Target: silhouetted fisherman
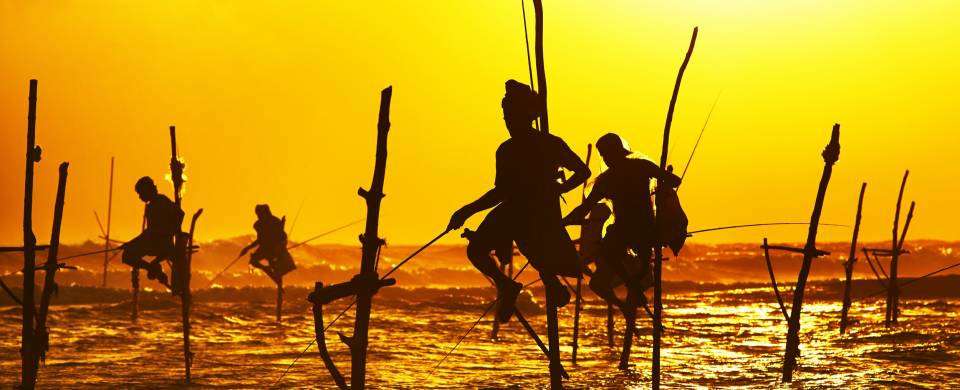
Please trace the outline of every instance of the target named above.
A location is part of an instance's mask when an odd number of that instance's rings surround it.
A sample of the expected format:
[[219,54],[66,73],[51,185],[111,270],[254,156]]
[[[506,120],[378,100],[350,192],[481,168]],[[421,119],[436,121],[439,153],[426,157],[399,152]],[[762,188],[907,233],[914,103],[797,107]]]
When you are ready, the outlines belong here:
[[257,250],[250,255],[249,264],[260,269],[279,285],[283,276],[296,268],[286,247],[287,243],[287,237],[284,227],[285,221],[273,215],[267,204],[255,205],[255,212],[258,218],[253,227],[257,234],[256,240],[241,250],[240,257],[256,246]]
[[588,197],[563,220],[568,224],[577,224],[581,222],[589,210],[602,199],[612,200],[615,222],[608,227],[600,246],[600,260],[589,284],[592,290],[607,301],[624,309],[624,303],[616,297],[612,289],[618,284],[615,277],[625,281],[628,289],[627,304],[634,306],[644,302],[643,292],[652,286],[652,275],[650,271],[651,252],[655,243],[654,230],[654,217],[650,189],[651,180],[661,178],[666,185],[674,189],[682,180],[672,173],[663,171],[652,161],[627,157],[632,153],[625,147],[620,137],[611,132],[601,137],[596,144],[597,149],[609,169],[599,175]]
[[[146,269],[148,278],[155,280],[169,287],[168,279],[161,266],[161,261],[165,259],[171,259],[174,253],[174,235],[180,232],[180,226],[184,215],[174,202],[167,197],[159,193],[156,186],[151,178],[144,176],[135,183],[135,190],[141,200],[146,203],[145,212],[146,228],[141,234],[121,246],[123,250],[122,258],[124,263],[136,267]],[[151,263],[143,260],[144,256],[155,256]]]
[[[496,153],[496,170],[495,187],[476,200],[455,212],[448,225],[448,229],[459,229],[472,214],[492,208],[471,238],[467,250],[468,257],[476,268],[494,280],[498,291],[499,307],[496,318],[501,323],[509,321],[513,313],[516,299],[523,286],[502,273],[490,255],[491,251],[507,248],[515,241],[520,251],[540,273],[548,294],[554,294],[559,307],[569,302],[569,294],[559,280],[557,275],[578,277],[581,273],[576,249],[562,223],[559,196],[579,186],[591,175],[589,169],[561,138],[535,130],[531,125],[545,109],[543,99],[528,86],[510,79],[506,84],[506,93],[502,101],[504,120],[511,137],[500,145]],[[574,172],[568,180],[558,183],[557,175],[560,166]]]

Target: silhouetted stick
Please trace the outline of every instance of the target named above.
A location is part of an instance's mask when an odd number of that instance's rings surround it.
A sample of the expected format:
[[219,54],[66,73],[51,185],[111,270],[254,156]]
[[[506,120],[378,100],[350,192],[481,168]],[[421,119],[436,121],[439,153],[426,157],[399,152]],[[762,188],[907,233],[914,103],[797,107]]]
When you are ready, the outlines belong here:
[[[324,323],[323,318],[322,305],[318,303],[313,303],[313,312],[315,327],[315,341],[318,346],[319,352],[324,363],[337,385],[341,389],[349,389],[344,378],[332,359],[326,345]],[[322,282],[316,282],[314,292],[319,295],[323,287]]]
[[284,293],[283,286],[282,275],[278,278],[277,289],[277,299],[276,316],[276,320],[278,324],[282,324],[282,316],[283,294]]
[[111,248],[110,230],[111,226],[112,210],[112,197],[114,173],[114,158],[111,156],[110,165],[110,178],[108,196],[108,208],[106,228],[104,232],[105,251],[104,258],[102,288],[106,288],[107,284],[108,264],[111,258],[107,252],[109,252]]
[[[543,353],[550,359],[552,356],[550,349],[545,345],[542,340],[526,319],[519,310],[515,310],[514,314],[518,321],[528,333]],[[569,376],[561,365],[559,368],[555,368],[564,379],[569,379]],[[550,332],[548,322],[548,333]]]
[[896,269],[900,254],[904,253],[902,250],[905,239],[905,237],[912,219],[915,206],[915,202],[911,202],[911,203],[901,236],[895,248],[891,262],[891,271],[890,290],[892,297],[892,308],[889,310],[891,319],[890,320],[890,324],[896,324],[898,321],[899,309],[900,287],[897,281],[897,273]]
[[885,320],[885,326],[889,327],[896,322],[897,303],[899,294],[898,281],[897,283],[899,254],[897,252],[899,248],[898,241],[899,220],[903,195],[907,178],[909,174],[909,169],[904,174],[900,188],[896,205],[895,216],[892,231],[892,238],[890,270],[888,293]]
[[[922,276],[912,279],[899,285],[900,288],[902,288],[909,285],[946,271],[960,266],[960,262],[955,264],[951,265],[926,274]],[[876,291],[873,293],[862,296],[855,299],[858,301],[885,293],[887,290],[886,288],[881,290]]]
[[[660,357],[662,326],[662,313],[663,309],[662,298],[662,265],[663,259],[661,243],[657,242],[654,246],[654,302],[652,368],[652,389],[660,389],[660,374],[661,370]],[[670,102],[664,129],[660,163],[660,169],[666,171],[669,148],[670,130],[683,75],[688,64],[694,49],[699,28],[695,27],[691,39],[689,46],[677,76]],[[665,188],[664,180],[657,178],[657,190]],[[626,338],[631,338],[632,327],[628,326]],[[658,237],[655,227],[653,237]],[[625,350],[624,353],[629,356],[629,350]]]
[[[389,117],[389,112],[392,93],[392,87],[388,87],[381,92],[381,98],[378,123],[378,131],[375,166],[372,183],[369,191],[361,188],[358,192],[365,199],[367,207],[367,214],[365,231],[362,237],[362,259],[359,277],[377,280],[377,272],[375,268],[377,253],[383,241],[378,235],[378,225],[381,200],[384,196],[383,191],[387,154],[387,137],[390,126]],[[357,294],[357,308],[355,324],[355,330],[351,347],[352,362],[351,369],[351,387],[355,389],[362,389],[365,385],[366,364],[370,313],[374,291],[369,288]]]
[[865,181],[861,187],[855,221],[853,236],[851,243],[851,247],[848,259],[844,264],[845,277],[840,326],[840,335],[845,334],[848,323],[848,314],[851,303],[851,291],[853,268],[856,261],[856,248],[858,240],[859,230],[862,217],[862,210],[864,195],[867,184]]
[[608,303],[607,306],[607,319],[606,326],[608,343],[608,347],[614,347],[614,325],[613,306]]
[[30,80],[29,85],[27,139],[26,152],[24,201],[23,216],[23,247],[24,255],[23,280],[21,352],[21,387],[25,389],[33,389],[35,385],[38,366],[35,362],[39,353],[34,333],[35,303],[34,297],[35,281],[35,251],[36,239],[32,229],[32,216],[34,165],[40,158],[40,149],[35,144],[35,135],[37,92],[37,80]]
[[190,319],[190,310],[192,303],[192,299],[190,289],[191,269],[191,265],[193,249],[193,239],[197,220],[204,210],[200,208],[193,216],[191,221],[190,228],[187,239],[188,241],[183,261],[186,263],[182,265],[181,273],[184,279],[182,289],[180,293],[182,304],[183,352],[184,350],[185,374],[186,383],[191,383],[191,370],[194,354],[191,350],[190,341],[190,332],[191,328]]
[[[887,285],[884,281],[885,278],[880,275],[875,267],[874,268],[873,260],[871,260],[870,254],[865,248],[862,252],[866,255],[867,262],[871,270],[876,277],[877,280],[886,292]],[[879,266],[879,259],[877,259],[877,263]]]
[[778,289],[777,283],[775,278],[775,274],[773,270],[772,261],[771,262],[769,251],[771,248],[768,244],[767,238],[764,238],[763,243],[764,256],[771,281],[772,288],[774,292],[779,306],[784,317],[785,321],[789,322],[789,316],[786,309],[781,295]]
[[59,176],[50,243],[51,245],[46,263],[44,264],[45,278],[38,315],[36,329],[39,356],[35,356],[37,368],[40,360],[45,360],[45,355],[49,348],[49,334],[46,324],[47,316],[52,295],[57,291],[58,287],[55,281],[55,275],[60,266],[57,259],[63,211],[68,170],[68,163],[61,163],[59,167]]
[[139,267],[133,266],[131,272],[131,285],[132,289],[131,312],[131,320],[135,322],[138,320],[139,304],[139,294],[140,290],[139,279],[140,273]]
[[798,277],[797,284],[793,294],[793,303],[788,323],[789,324],[786,344],[785,355],[782,372],[784,382],[791,382],[799,350],[800,339],[799,335],[800,329],[800,321],[805,287],[813,259],[816,255],[816,238],[823,205],[829,181],[832,174],[833,165],[839,158],[840,149],[839,138],[839,124],[835,124],[832,129],[831,140],[822,153],[825,164],[823,170],[812,215],[805,246],[806,250]]

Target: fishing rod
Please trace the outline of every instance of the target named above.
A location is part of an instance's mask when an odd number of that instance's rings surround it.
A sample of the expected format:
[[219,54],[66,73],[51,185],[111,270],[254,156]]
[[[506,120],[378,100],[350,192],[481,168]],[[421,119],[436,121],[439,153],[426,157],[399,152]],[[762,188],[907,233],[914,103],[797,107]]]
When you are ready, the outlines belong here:
[[352,222],[309,238],[301,242],[291,246],[290,246],[285,249],[290,250],[296,248],[312,241],[332,233],[346,228],[352,226],[365,220],[365,218],[361,218]]
[[[459,346],[462,342],[475,328],[496,304],[499,300],[499,297],[489,304],[481,315],[465,333],[461,336],[457,342],[428,373],[428,376],[432,376],[433,374],[439,367]],[[513,278],[514,282],[529,264],[529,263],[528,261]],[[522,287],[521,290],[526,288],[541,280],[540,277]]]
[[[356,224],[364,220],[365,219],[360,219],[338,227],[320,234],[302,242],[286,248],[288,250],[292,249],[307,243],[308,242],[336,232]],[[238,261],[246,255],[245,251],[235,258],[220,272],[208,281],[208,285],[204,288],[210,288],[216,280],[228,270]]]
[[682,181],[691,163],[698,146],[708,124],[714,110],[718,102],[720,97],[720,93],[719,92],[709,112],[701,129],[697,139],[680,177]]
[[120,250],[124,248],[121,246],[114,248],[106,249],[90,252],[73,255],[60,258],[56,260],[64,260],[81,257],[105,253]]
[[[927,278],[946,271],[960,266],[960,262],[955,264],[951,265],[929,273],[919,277],[903,283],[897,285],[898,288],[901,288],[916,282]],[[885,288],[876,292],[857,298],[857,302],[858,301],[878,295],[886,292],[888,288]]]
[[[426,244],[421,247],[408,256],[394,267],[382,277],[378,280],[383,280],[397,270],[401,266],[419,254],[433,244],[452,230],[453,229],[446,229],[441,233]],[[316,342],[316,338],[314,338],[308,345],[294,360],[271,387],[275,387],[287,374],[290,370],[298,361]],[[355,299],[321,330],[321,332],[326,332],[335,323],[348,311],[357,303],[356,297]],[[518,272],[517,277],[526,267],[526,263],[522,269]]]
[[[739,228],[765,226],[792,225],[809,225],[809,222],[779,222],[775,223],[762,223],[738,225],[727,226],[719,227],[690,231],[686,234],[691,235],[698,233]],[[819,226],[845,227],[849,227],[849,225],[840,224],[824,223],[820,223]]]

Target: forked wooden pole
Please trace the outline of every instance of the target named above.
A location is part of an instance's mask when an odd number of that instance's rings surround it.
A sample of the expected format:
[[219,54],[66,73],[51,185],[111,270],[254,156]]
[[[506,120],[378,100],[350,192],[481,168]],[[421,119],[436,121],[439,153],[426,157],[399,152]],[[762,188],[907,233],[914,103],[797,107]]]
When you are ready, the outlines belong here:
[[898,273],[899,247],[898,242],[899,222],[902,200],[906,182],[910,171],[906,170],[902,180],[896,205],[895,214],[892,231],[892,244],[891,248],[892,252],[891,256],[889,279],[888,286],[889,284],[887,299],[885,322],[886,327],[890,327],[897,322],[896,319],[897,304],[899,293],[898,280]]
[[851,290],[853,269],[856,261],[856,249],[858,241],[859,229],[861,224],[863,200],[867,183],[862,183],[860,191],[851,247],[848,259],[844,264],[845,275],[843,300],[841,313],[840,330],[841,335],[845,334],[848,324],[848,314],[851,304]]
[[60,267],[57,259],[65,196],[68,168],[68,163],[64,162],[59,167],[59,176],[50,244],[47,260],[43,267],[45,274],[44,286],[42,292],[35,333],[38,354],[34,356],[35,360],[34,366],[39,367],[40,361],[45,359],[45,355],[49,348],[49,334],[46,320],[48,315],[49,307],[53,294],[58,290],[55,280],[56,273]]
[[816,248],[816,239],[822,210],[827,188],[832,174],[833,165],[839,158],[840,151],[839,136],[839,124],[835,124],[832,130],[830,142],[825,148],[822,154],[825,163],[808,229],[808,233],[804,250],[804,255],[796,286],[793,295],[793,302],[789,319],[784,361],[782,369],[782,381],[787,382],[792,382],[797,357],[799,356],[800,332],[800,320],[805,289],[813,259],[819,254]]

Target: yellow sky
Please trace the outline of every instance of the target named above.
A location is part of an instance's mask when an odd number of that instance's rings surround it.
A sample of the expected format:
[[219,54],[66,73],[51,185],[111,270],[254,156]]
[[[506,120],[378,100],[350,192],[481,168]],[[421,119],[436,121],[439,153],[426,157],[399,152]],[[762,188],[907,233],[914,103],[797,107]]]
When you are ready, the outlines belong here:
[[[392,124],[381,232],[390,242],[415,244],[427,241],[443,228],[452,212],[493,185],[495,147],[507,137],[499,106],[505,79],[528,80],[519,1],[406,1],[402,2],[124,1],[30,2],[0,0],[0,180],[5,184],[0,194],[0,245],[19,242],[28,78],[39,78],[38,142],[46,151],[37,171],[35,231],[44,243],[48,238],[58,161],[71,161],[63,236],[70,243],[98,235],[92,210],[106,214],[109,156],[117,157],[113,236],[130,237],[139,231],[142,208],[131,187],[140,175],[162,179],[169,157],[167,126],[175,123],[189,178],[185,201],[187,211],[205,207],[198,230],[201,240],[251,233],[254,204],[267,203],[289,219],[304,205],[292,238],[302,238],[364,216],[365,208],[355,188],[370,185],[379,89],[394,85]],[[683,84],[674,125],[672,163],[682,167],[714,98],[722,96],[680,193],[693,229],[740,223],[808,220],[823,163],[819,155],[834,122],[840,122],[842,151],[830,185],[822,221],[851,224],[860,182],[868,181],[862,237],[867,240],[889,239],[897,188],[904,169],[912,170],[905,197],[918,202],[911,238],[958,239],[958,141],[960,69],[958,13],[960,4],[954,1],[590,1],[547,1],[545,38],[551,129],[583,155],[587,144],[609,130],[622,134],[634,149],[658,159],[667,101],[693,26],[700,25],[700,36]],[[692,238],[698,242],[804,240],[803,228],[772,228],[705,234]],[[850,229],[823,228],[823,240],[849,240]],[[325,242],[354,243],[359,227],[330,236]]]

